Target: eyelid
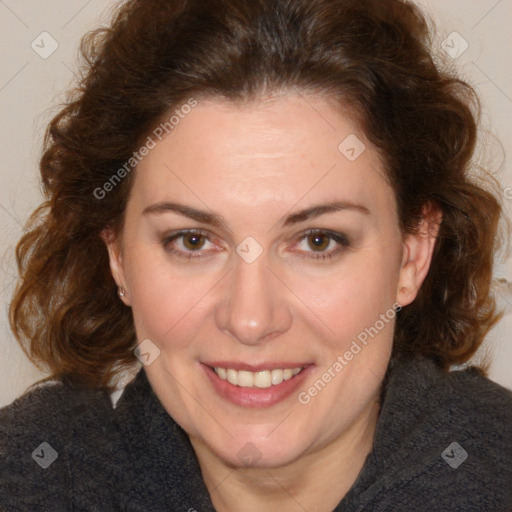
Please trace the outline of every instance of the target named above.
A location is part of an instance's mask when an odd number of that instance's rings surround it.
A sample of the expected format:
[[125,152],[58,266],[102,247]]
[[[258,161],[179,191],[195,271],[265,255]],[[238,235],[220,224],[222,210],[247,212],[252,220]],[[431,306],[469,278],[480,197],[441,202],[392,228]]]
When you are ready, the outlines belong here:
[[338,232],[327,229],[317,228],[307,229],[299,236],[301,240],[305,237],[309,235],[320,234],[325,235],[338,242],[341,244],[350,245],[350,241],[347,235],[343,233]]
[[208,250],[200,249],[196,251],[184,251],[170,247],[170,244],[176,240],[184,237],[187,235],[196,235],[204,237],[208,241],[213,244],[216,244],[212,238],[211,233],[206,230],[195,228],[189,228],[187,229],[182,229],[170,232],[161,237],[161,243],[168,252],[173,253],[188,259],[205,257],[204,253],[209,252]]
[[[293,244],[293,248],[295,247],[307,237],[311,235],[319,234],[327,237],[331,240],[337,243],[337,248],[329,251],[290,251],[293,252],[299,252],[308,254],[308,256],[296,256],[313,260],[319,260],[331,258],[338,255],[352,245],[350,240],[345,234],[327,229],[316,228],[308,229],[297,235],[297,241]],[[212,244],[216,244],[210,232],[206,230],[198,228],[188,228],[174,231],[166,234],[162,238],[162,244],[167,251],[178,255],[188,259],[200,259],[207,256],[204,254],[212,251],[200,249],[196,251],[189,250],[185,251],[178,249],[167,247],[174,241],[187,235],[198,235],[203,237]]]
[[346,249],[350,248],[352,244],[349,238],[345,234],[327,229],[315,228],[311,229],[308,229],[298,235],[298,241],[292,246],[295,247],[308,236],[318,234],[326,236],[337,243],[337,247],[329,251],[298,251],[308,254],[308,256],[296,256],[302,258],[306,258],[312,260],[323,260],[332,258],[341,255]]
[[206,236],[210,234],[211,233],[207,230],[200,228],[183,228],[181,229],[173,230],[165,233],[164,235],[165,237],[170,238],[177,235],[186,234],[200,234]]

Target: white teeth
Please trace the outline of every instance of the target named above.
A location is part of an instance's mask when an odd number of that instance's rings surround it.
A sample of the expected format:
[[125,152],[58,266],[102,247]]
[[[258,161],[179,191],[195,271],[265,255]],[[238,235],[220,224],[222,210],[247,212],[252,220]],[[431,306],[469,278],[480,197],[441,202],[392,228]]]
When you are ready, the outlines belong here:
[[269,387],[281,384],[284,380],[288,380],[300,373],[303,368],[301,367],[290,369],[291,368],[283,369],[265,370],[257,372],[251,372],[243,370],[239,371],[232,369],[228,369],[217,367],[213,369],[222,380],[227,380],[230,384],[245,387],[270,388]]
[[228,369],[227,372],[227,381],[232,384],[235,385],[237,385],[238,381],[238,373],[237,371],[232,369]]
[[269,371],[261,371],[254,374],[254,386],[260,388],[268,388],[272,385],[271,378],[271,372]]
[[271,371],[271,380],[273,385],[277,385],[282,383],[284,379],[283,378],[284,371],[280,369],[276,369]]
[[253,387],[254,385],[254,374],[250,372],[246,371],[239,371],[238,374],[237,385],[241,387]]

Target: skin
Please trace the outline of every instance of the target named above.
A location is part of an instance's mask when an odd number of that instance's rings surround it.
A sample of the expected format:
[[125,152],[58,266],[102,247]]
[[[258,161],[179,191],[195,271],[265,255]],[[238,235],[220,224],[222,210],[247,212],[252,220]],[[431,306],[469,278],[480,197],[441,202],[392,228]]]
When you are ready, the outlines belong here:
[[[314,366],[299,391],[307,391],[350,347],[353,340],[396,303],[405,306],[413,301],[429,269],[440,215],[426,208],[419,232],[404,237],[399,228],[394,192],[386,180],[378,153],[350,117],[325,99],[289,93],[262,99],[242,107],[216,99],[202,100],[138,165],[120,236],[105,232],[113,276],[126,292],[122,300],[132,307],[138,340],[150,339],[161,353],[145,370],[153,389],[167,411],[188,433],[216,509],[255,511],[274,509],[320,511],[331,511],[354,483],[372,446],[379,410],[379,393],[391,352],[394,323],[393,319],[307,404],[300,403],[296,393],[270,407],[256,409],[235,405],[216,394],[199,363],[206,361],[244,361],[254,365],[270,361],[305,361]],[[223,223],[215,227],[172,211],[144,214],[146,208],[166,201],[177,202],[223,217]],[[369,210],[342,209],[284,227],[282,219],[300,210],[334,201],[352,202]],[[189,237],[165,243],[174,232],[191,228],[205,231],[208,239],[199,237],[203,258],[187,258],[195,249]],[[352,163],[337,148],[349,134],[356,134],[367,149]],[[321,250],[303,233],[310,228],[344,234],[350,244],[345,248],[326,236],[320,239]],[[251,235],[264,252],[250,264],[235,252],[238,245]],[[250,465],[238,454],[249,442],[258,450]],[[313,258],[338,249],[342,250],[330,259]]]

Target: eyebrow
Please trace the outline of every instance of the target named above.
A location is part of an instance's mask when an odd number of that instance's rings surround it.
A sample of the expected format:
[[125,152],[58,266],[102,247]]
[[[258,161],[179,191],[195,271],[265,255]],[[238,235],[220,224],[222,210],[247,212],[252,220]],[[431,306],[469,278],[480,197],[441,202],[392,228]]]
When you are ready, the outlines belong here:
[[[147,207],[143,211],[142,215],[161,214],[170,212],[174,212],[199,222],[219,228],[228,226],[225,219],[220,215],[179,203],[175,202],[163,201]],[[335,201],[325,204],[312,206],[289,215],[285,219],[282,225],[285,227],[306,221],[320,216],[325,214],[348,210],[358,212],[367,215],[371,214],[370,210],[364,206],[349,202],[343,201]]]
[[325,204],[313,206],[292,214],[285,219],[283,226],[287,226],[302,222],[326,214],[345,210],[354,211],[367,215],[371,214],[370,210],[364,206],[349,202],[341,201],[337,201]]

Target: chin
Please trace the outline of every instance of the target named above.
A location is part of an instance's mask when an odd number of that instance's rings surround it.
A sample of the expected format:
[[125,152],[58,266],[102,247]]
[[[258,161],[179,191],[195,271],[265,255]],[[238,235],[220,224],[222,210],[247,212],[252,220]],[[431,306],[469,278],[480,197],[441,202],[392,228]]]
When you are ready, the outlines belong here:
[[222,440],[205,435],[201,442],[213,453],[228,465],[234,468],[252,468],[269,469],[287,466],[305,455],[311,446],[311,442],[303,438],[306,429],[298,429],[294,424],[294,432],[285,429],[283,424],[283,430],[278,433],[279,427],[269,425],[265,425],[265,434],[262,434],[262,425],[255,425],[254,431],[246,426],[232,432],[232,437],[227,438],[222,434]]

